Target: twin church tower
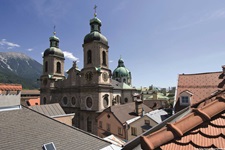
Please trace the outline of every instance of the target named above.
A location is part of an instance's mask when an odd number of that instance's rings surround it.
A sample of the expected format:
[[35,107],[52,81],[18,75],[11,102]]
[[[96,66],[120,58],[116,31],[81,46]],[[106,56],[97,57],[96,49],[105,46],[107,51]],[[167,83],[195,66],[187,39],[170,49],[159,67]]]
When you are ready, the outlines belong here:
[[96,117],[105,109],[113,105],[119,105],[133,101],[132,96],[137,90],[131,86],[131,72],[124,66],[124,61],[120,58],[118,62],[118,66],[112,73],[109,67],[109,56],[108,58],[109,50],[108,41],[106,37],[101,34],[101,21],[97,17],[95,12],[94,18],[90,20],[90,32],[84,37],[83,50],[83,68],[79,70],[75,61],[71,68],[67,72],[67,78],[64,74],[64,62],[65,58],[63,53],[59,47],[59,39],[54,31],[54,35],[49,38],[50,42],[50,47],[46,49],[43,55],[43,73],[41,77],[41,104],[60,103],[66,113],[75,113],[73,121],[73,125],[86,131],[97,134],[97,126]]

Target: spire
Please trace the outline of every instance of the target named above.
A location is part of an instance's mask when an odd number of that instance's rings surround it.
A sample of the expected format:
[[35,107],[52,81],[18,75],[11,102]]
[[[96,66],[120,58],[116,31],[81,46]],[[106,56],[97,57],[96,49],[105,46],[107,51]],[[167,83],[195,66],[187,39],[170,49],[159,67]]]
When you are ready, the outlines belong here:
[[95,4],[94,9],[94,17],[97,17],[97,13],[96,12],[97,6]]
[[54,32],[53,33],[55,37],[56,34],[56,29],[55,31],[56,26],[54,24]]
[[120,59],[118,61],[118,67],[125,67],[124,62],[120,54]]

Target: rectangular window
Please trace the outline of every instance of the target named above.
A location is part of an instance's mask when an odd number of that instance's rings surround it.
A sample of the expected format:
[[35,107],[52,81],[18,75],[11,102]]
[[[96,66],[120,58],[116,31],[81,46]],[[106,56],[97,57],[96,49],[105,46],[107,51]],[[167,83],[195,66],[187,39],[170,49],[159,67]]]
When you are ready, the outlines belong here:
[[131,127],[131,135],[137,136],[137,129],[135,127]]
[[187,96],[182,96],[181,99],[181,103],[186,104],[190,103],[189,102],[189,97]]
[[99,127],[102,128],[102,121],[99,121]]
[[150,120],[145,120],[145,124],[149,126],[150,126]]
[[118,133],[119,135],[123,135],[122,132],[122,128],[118,127]]
[[107,123],[107,131],[110,131],[110,124]]

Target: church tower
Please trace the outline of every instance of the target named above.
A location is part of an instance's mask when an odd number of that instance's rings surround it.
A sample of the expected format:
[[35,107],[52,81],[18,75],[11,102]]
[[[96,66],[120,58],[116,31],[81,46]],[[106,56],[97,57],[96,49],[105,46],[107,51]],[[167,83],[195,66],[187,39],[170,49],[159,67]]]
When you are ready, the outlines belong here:
[[[81,82],[80,99],[81,97],[80,109],[84,112],[79,115],[84,119],[82,120],[80,126],[84,127],[82,129],[97,135],[97,124],[95,120],[98,115],[98,113],[102,111],[112,105],[112,94],[113,88],[111,84],[111,70],[109,69],[108,52],[109,48],[107,38],[101,34],[101,25],[102,25],[101,21],[97,16],[95,11],[94,17],[90,21],[90,32],[84,37],[83,50],[84,59],[83,62],[83,68],[80,73],[81,77]],[[95,9],[96,12],[96,6]]]
[[61,80],[65,79],[64,72],[64,60],[65,60],[63,52],[59,49],[59,39],[56,35],[56,32],[53,32],[54,35],[49,38],[50,44],[50,48],[47,48],[45,51],[43,55],[43,73],[41,77],[41,103],[44,104],[49,103],[51,100],[51,96],[50,90],[55,88],[55,81]]

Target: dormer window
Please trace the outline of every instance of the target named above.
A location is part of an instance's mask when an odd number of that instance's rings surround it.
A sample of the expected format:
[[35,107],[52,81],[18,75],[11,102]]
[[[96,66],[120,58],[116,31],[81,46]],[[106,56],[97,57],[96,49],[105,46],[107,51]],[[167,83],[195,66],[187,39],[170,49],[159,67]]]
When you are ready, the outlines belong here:
[[190,105],[191,103],[191,98],[193,94],[189,91],[184,91],[180,93],[180,105]]

